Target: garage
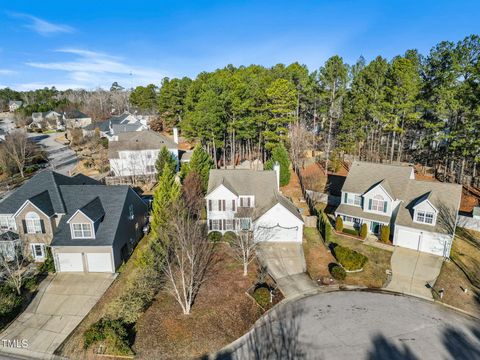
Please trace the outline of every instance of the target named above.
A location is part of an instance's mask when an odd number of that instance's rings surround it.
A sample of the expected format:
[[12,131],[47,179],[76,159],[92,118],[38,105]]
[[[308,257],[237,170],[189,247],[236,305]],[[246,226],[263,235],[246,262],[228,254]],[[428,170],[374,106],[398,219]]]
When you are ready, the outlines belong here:
[[255,241],[261,241],[282,242],[293,242],[297,241],[298,236],[297,234],[299,230],[297,227],[286,228],[279,225],[272,227],[265,227],[259,226],[255,231]]
[[111,253],[86,253],[88,272],[113,272],[112,267]]
[[59,272],[84,272],[83,263],[83,258],[81,253],[57,253],[56,255],[58,267],[59,267]]
[[451,240],[450,236],[429,232],[411,229],[407,229],[402,227],[397,227],[395,239],[395,245],[440,256],[448,256]]

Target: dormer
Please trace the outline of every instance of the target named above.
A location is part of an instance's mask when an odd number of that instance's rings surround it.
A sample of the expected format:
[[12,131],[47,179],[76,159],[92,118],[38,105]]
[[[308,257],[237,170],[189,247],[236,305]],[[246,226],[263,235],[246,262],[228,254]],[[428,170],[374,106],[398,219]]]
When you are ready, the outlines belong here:
[[392,204],[395,199],[393,193],[387,180],[383,180],[376,184],[375,184],[363,194],[364,201],[363,204],[363,210],[367,212],[372,212],[382,214],[389,216],[392,211]]
[[67,220],[67,224],[69,224],[71,233],[72,239],[94,239],[96,230],[99,224],[104,218],[105,214],[102,204],[99,197],[96,197],[86,205],[79,209]]
[[429,192],[417,199],[414,206],[412,207],[413,211],[413,221],[416,223],[429,225],[434,226],[437,218],[438,210],[433,204],[430,200],[431,192]]

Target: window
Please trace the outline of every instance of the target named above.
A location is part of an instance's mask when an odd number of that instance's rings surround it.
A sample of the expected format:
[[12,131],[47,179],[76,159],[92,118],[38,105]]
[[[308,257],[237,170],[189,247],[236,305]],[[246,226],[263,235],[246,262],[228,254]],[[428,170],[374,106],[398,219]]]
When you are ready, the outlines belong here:
[[93,234],[91,224],[85,223],[80,224],[76,223],[78,224],[72,224],[73,234],[73,238],[93,238]]
[[221,230],[221,220],[217,220],[219,219],[215,220],[210,220],[209,223],[210,230]]
[[362,204],[362,197],[358,195],[355,195],[354,200],[354,205],[359,206],[363,205]]
[[45,245],[43,244],[31,244],[31,249],[32,255],[35,260],[43,260],[45,256],[45,252],[44,251]]
[[239,207],[253,207],[253,201],[252,197],[248,196],[240,196],[239,199],[240,200]]
[[147,159],[151,159],[152,158],[152,154],[151,151],[146,151],[146,157]]
[[240,218],[239,221],[239,228],[242,230],[250,230],[251,225],[251,221],[250,218]]
[[28,234],[42,233],[42,226],[40,218],[38,214],[34,212],[30,212],[25,215],[26,229]]
[[372,199],[370,199],[370,210],[381,212],[386,212],[386,202],[381,195],[377,195]]
[[416,214],[416,222],[419,222],[429,224],[433,224],[434,218],[434,213],[430,212],[426,212],[421,210],[418,210]]
[[0,229],[5,230],[15,230],[16,228],[16,224],[14,218],[11,216],[0,216]]
[[359,195],[354,194],[344,193],[343,199],[343,203],[346,204],[358,206],[361,206],[362,202],[362,197]]
[[149,173],[154,173],[155,171],[155,166],[153,165],[147,165],[146,168],[146,172]]

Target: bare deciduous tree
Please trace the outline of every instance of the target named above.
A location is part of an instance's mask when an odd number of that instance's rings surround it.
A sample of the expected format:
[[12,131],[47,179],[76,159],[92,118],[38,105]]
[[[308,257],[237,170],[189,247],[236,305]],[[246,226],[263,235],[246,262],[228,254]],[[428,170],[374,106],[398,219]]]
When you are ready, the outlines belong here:
[[0,278],[14,287],[19,295],[21,295],[21,290],[25,280],[29,275],[25,268],[29,261],[28,258],[28,252],[27,245],[20,241],[12,242],[11,248],[7,251],[5,247],[0,252]]
[[211,263],[213,255],[213,244],[207,240],[207,233],[205,225],[192,217],[182,204],[178,204],[172,211],[172,215],[165,229],[161,232],[156,251],[166,256],[162,270],[166,277],[166,288],[176,300],[182,308],[183,314],[188,315],[201,286],[205,280],[206,273]]
[[190,171],[185,178],[182,188],[182,197],[189,212],[194,216],[198,217],[204,204],[204,199],[203,195],[202,182],[199,174],[195,171]]
[[24,130],[15,130],[6,135],[4,143],[4,150],[6,153],[13,161],[17,167],[20,173],[22,178],[24,177],[24,170],[26,159],[30,156],[32,152],[32,147],[30,143],[29,145],[27,134]]
[[314,141],[314,135],[308,132],[302,124],[292,124],[290,128],[289,136],[290,142],[290,155],[293,165],[296,169],[300,169],[303,165],[303,160],[305,159],[305,155],[306,151],[312,148]]
[[243,276],[248,276],[248,265],[252,262],[255,257],[256,253],[255,251],[256,247],[253,237],[253,232],[246,230],[242,230],[232,239],[231,246],[234,251],[235,256],[238,260],[242,262],[243,266]]

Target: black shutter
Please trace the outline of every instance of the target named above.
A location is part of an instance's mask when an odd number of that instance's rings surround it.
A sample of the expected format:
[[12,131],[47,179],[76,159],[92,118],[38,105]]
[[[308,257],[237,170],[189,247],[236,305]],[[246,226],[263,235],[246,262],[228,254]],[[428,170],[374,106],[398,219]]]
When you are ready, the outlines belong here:
[[45,228],[44,220],[40,219],[41,231],[42,234],[45,234],[46,233]]
[[232,200],[232,210],[235,211],[235,200]]
[[234,219],[232,220],[233,226],[233,230],[236,230],[236,219]]
[[208,200],[208,205],[209,211],[212,211],[212,200]]
[[24,234],[27,234],[27,230],[26,221],[24,220],[22,220],[22,222]]
[[212,220],[209,220],[209,230],[212,230]]
[[222,200],[222,205],[223,211],[226,211],[226,200]]
[[224,219],[222,220],[223,224],[223,230],[226,230],[226,220]]
[[250,197],[248,197],[247,200],[247,207],[251,207],[251,205],[250,201],[251,201]]
[[221,205],[221,200],[218,200],[218,210],[221,211],[222,210]]

